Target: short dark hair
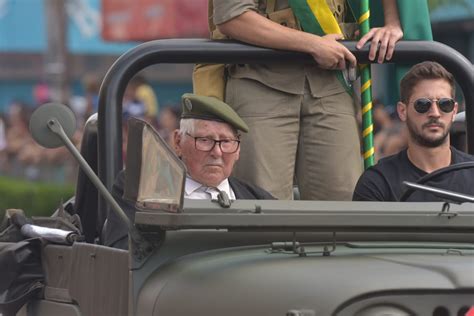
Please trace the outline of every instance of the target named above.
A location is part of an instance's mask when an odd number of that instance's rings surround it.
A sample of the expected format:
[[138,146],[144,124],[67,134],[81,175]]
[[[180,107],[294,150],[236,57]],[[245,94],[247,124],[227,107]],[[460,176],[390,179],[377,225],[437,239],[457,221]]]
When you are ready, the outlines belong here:
[[413,89],[418,82],[422,80],[437,79],[444,79],[451,85],[453,98],[455,94],[455,83],[453,75],[444,68],[443,66],[436,62],[430,61],[424,61],[426,62],[419,63],[413,66],[405,75],[402,79],[400,83],[400,96],[401,102],[407,104],[411,96]]

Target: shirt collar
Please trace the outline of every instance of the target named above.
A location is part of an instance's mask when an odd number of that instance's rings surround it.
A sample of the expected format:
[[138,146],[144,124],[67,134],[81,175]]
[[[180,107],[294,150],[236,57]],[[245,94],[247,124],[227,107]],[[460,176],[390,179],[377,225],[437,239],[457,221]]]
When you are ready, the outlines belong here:
[[[187,196],[191,195],[193,193],[202,187],[203,187],[203,185],[193,179],[188,175],[186,177],[185,188],[185,192]],[[216,188],[227,193],[230,199],[234,199],[235,201],[235,195],[232,190],[229,183],[228,178],[225,178]]]
[[221,182],[217,187],[220,191],[225,191],[230,199],[235,199],[233,192],[230,187],[228,179],[227,178]]
[[188,176],[186,176],[185,187],[185,191],[186,195],[190,195],[201,187],[202,187],[202,184],[199,183]]

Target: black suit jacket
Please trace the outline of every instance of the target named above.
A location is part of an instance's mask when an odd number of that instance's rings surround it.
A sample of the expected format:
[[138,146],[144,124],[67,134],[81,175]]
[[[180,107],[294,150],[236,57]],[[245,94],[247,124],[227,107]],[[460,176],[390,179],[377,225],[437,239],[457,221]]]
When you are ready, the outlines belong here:
[[251,185],[238,179],[234,177],[229,177],[228,179],[230,186],[234,192],[236,199],[275,199],[270,193],[266,191],[259,187]]
[[[126,226],[120,218],[112,211],[108,216],[104,227],[103,242],[105,245],[123,249],[128,249],[128,231]],[[228,177],[229,183],[237,199],[275,199],[270,193],[258,187],[246,183],[234,177]],[[136,209],[132,203],[123,199],[124,186],[125,180],[125,172],[122,170],[117,177],[114,184],[112,194],[121,207],[133,223]]]

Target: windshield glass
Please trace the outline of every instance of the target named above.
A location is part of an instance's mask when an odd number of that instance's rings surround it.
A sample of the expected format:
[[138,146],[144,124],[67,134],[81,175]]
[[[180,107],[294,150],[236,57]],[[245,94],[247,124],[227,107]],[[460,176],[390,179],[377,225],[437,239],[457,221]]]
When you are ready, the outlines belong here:
[[144,121],[132,118],[128,123],[128,138],[126,172],[126,184],[124,192],[124,197],[135,202],[136,206],[140,209],[159,209],[173,211],[178,211],[182,209],[182,194],[186,170],[185,166],[173,152],[159,135],[153,127]]

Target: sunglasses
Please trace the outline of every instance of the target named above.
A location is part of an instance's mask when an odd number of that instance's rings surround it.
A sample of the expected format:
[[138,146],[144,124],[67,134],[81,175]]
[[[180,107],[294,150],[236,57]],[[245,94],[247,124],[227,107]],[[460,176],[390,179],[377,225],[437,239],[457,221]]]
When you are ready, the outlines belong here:
[[423,113],[421,114],[428,112],[431,107],[433,103],[437,103],[440,110],[445,113],[449,113],[453,111],[455,103],[455,101],[451,98],[442,98],[437,100],[435,99],[421,98],[414,101],[414,109],[419,113]]

